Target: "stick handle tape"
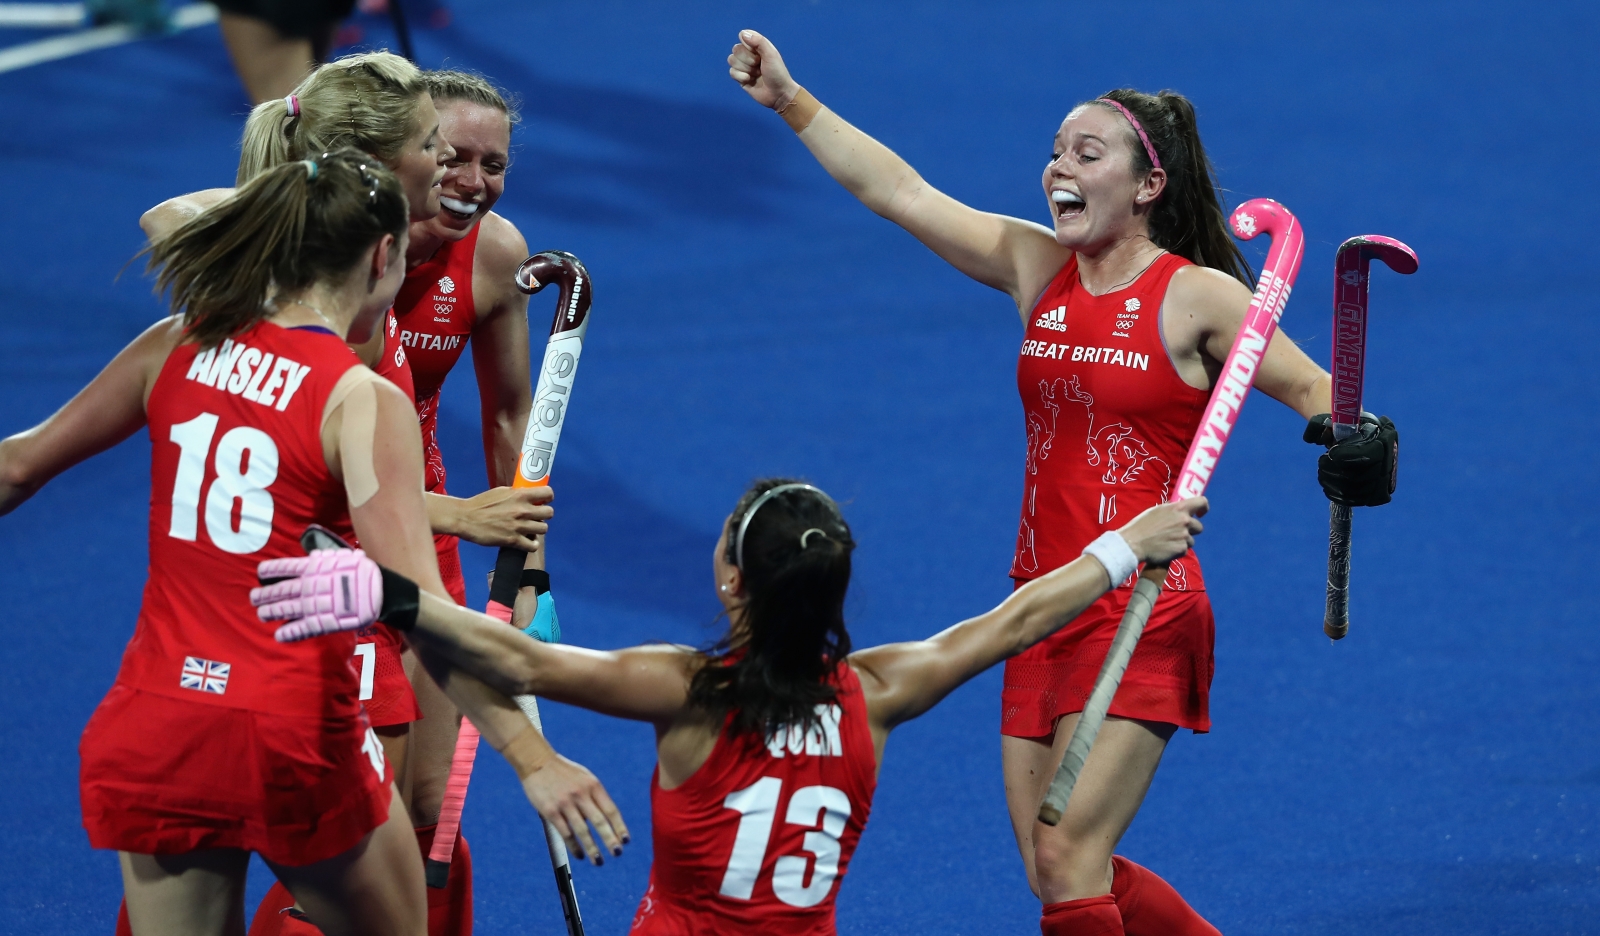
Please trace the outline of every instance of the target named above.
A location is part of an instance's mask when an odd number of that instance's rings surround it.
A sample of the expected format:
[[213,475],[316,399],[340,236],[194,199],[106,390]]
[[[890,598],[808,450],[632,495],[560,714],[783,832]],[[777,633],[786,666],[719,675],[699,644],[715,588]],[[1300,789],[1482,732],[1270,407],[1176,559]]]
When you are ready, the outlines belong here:
[[1330,502],[1329,550],[1324,633],[1334,641],[1346,637],[1349,627],[1348,606],[1351,551],[1351,528],[1352,508]]

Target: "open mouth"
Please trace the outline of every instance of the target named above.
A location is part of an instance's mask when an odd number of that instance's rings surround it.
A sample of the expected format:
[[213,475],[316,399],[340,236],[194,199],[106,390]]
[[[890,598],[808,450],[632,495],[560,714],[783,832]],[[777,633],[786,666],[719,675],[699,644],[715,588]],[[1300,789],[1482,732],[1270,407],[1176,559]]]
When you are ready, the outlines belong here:
[[1083,197],[1064,189],[1053,189],[1051,193],[1051,198],[1058,220],[1076,217],[1082,214],[1085,208],[1085,203]]
[[441,196],[440,203],[442,209],[455,219],[464,222],[469,221],[474,217],[481,206],[477,203],[467,202],[447,197]]

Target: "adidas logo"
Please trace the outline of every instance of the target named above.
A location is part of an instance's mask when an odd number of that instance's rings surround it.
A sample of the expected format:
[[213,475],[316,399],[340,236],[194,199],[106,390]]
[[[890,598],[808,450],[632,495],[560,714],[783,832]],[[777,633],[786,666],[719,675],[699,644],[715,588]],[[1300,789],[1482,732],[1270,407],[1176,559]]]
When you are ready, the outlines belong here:
[[1053,310],[1047,311],[1036,320],[1035,326],[1059,332],[1064,332],[1068,329],[1065,320],[1065,306],[1063,305]]
[[454,292],[455,288],[455,282],[448,276],[443,276],[438,282],[438,289],[441,294],[448,295]]

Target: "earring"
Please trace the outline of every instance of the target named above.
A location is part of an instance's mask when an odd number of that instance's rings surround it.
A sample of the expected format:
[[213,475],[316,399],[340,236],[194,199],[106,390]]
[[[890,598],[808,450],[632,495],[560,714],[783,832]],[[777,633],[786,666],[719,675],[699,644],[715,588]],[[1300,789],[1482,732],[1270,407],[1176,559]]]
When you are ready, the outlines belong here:
[[722,584],[718,587],[720,591],[725,593],[728,588],[727,584]]

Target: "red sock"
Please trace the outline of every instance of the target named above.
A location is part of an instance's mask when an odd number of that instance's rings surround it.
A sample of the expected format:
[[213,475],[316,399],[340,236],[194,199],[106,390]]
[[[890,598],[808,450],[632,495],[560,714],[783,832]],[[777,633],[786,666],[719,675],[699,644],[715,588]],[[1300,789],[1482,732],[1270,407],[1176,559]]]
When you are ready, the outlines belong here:
[[1120,856],[1112,856],[1114,871],[1112,894],[1120,911],[1126,936],[1221,936],[1218,930],[1201,917],[1164,879],[1145,868]]
[[1122,920],[1114,895],[1107,894],[1099,896],[1048,904],[1044,906],[1040,924],[1042,936],[1125,936]]
[[[427,888],[429,936],[471,936],[473,925],[473,898],[470,848],[464,834],[458,834],[452,856],[447,887],[441,889]],[[425,861],[431,849],[437,824],[415,828],[419,848]]]

